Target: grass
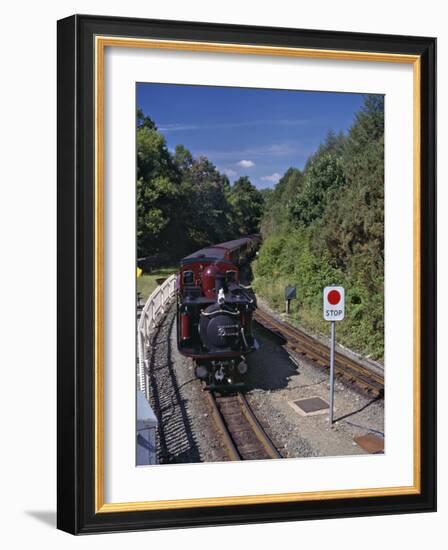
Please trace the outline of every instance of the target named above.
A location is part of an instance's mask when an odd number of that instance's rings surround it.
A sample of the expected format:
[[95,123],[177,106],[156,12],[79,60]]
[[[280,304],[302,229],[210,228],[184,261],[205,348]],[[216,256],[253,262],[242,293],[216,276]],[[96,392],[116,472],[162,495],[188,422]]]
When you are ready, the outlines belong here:
[[[374,341],[365,325],[351,318],[350,312],[351,304],[346,302],[346,317],[345,322],[337,323],[337,341],[352,350],[377,361],[384,362],[383,341],[383,332],[372,334],[376,337]],[[330,336],[330,323],[323,320],[322,313],[321,297],[312,303],[300,301],[300,286],[296,284],[299,298],[291,301],[291,310],[287,320],[292,324],[303,328],[312,334]],[[283,315],[285,311],[284,289],[287,284],[296,283],[290,279],[279,276],[274,279],[267,277],[255,277],[252,285],[258,296],[263,298],[273,310]]]
[[[312,308],[307,304],[299,303],[298,298],[290,301],[290,310],[289,321],[296,325],[300,326],[316,334],[322,334],[329,335],[329,323],[323,322],[321,310],[317,308]],[[291,278],[283,278],[280,276],[274,280],[270,280],[265,277],[255,279],[252,285],[255,290],[257,295],[265,299],[269,306],[278,313],[285,314],[285,304],[284,293],[285,287],[291,283]],[[297,287],[298,297],[300,299],[300,287]]]
[[151,293],[155,290],[158,285],[156,279],[161,278],[167,278],[172,274],[177,272],[179,268],[173,267],[163,267],[155,269],[150,273],[145,273],[137,278],[137,292],[141,294],[141,300],[143,303],[147,300]]

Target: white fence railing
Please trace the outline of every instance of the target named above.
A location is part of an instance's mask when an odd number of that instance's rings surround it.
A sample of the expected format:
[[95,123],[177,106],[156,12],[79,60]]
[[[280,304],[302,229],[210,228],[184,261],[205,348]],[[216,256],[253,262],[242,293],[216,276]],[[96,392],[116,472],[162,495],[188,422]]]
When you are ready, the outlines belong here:
[[141,313],[137,329],[138,372],[137,373],[139,390],[146,393],[145,365],[147,352],[150,346],[150,338],[153,331],[163,317],[166,307],[172,300],[175,294],[176,286],[176,275],[173,274],[152,292],[145,304]]

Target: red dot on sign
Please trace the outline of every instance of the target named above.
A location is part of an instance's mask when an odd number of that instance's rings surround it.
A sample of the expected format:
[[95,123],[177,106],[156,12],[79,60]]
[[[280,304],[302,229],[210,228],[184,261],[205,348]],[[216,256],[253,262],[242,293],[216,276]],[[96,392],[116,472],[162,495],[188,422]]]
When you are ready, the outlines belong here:
[[328,302],[332,305],[334,305],[338,304],[341,298],[341,294],[340,293],[338,290],[332,290],[328,293],[327,298]]

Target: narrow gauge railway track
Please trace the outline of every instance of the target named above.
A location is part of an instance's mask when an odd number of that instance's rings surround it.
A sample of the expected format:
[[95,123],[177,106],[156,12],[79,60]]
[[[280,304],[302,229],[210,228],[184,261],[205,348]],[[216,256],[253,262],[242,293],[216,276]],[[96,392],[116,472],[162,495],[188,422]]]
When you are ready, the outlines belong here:
[[[268,330],[283,337],[286,341],[285,346],[296,353],[304,355],[322,367],[329,367],[330,352],[329,347],[295,327],[287,323],[277,320],[265,311],[258,308],[254,315],[254,320]],[[345,382],[375,397],[379,397],[384,395],[384,374],[370,369],[347,356],[337,352],[335,354],[335,375]]]
[[230,460],[249,460],[282,458],[254,415],[245,397],[241,394],[223,396],[217,395],[212,392],[205,392],[211,409],[213,418],[217,427],[222,434]]

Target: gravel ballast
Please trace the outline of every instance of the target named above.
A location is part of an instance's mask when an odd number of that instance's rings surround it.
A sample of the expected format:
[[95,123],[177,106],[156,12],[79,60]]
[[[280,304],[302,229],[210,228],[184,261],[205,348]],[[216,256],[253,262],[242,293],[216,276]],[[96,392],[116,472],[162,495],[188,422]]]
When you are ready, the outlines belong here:
[[147,374],[147,395],[158,420],[157,447],[158,460],[160,464],[177,463],[212,462],[229,460],[225,448],[217,431],[204,397],[201,382],[194,376],[193,361],[179,354],[177,349],[175,305],[172,305],[153,336],[153,351],[149,355],[149,368]]
[[[335,424],[331,428],[328,423],[328,413],[302,416],[291,403],[302,398],[319,397],[329,402],[329,381],[328,370],[315,365],[304,357],[288,353],[277,339],[254,322],[256,338],[261,347],[248,356],[247,399],[254,413],[280,453],[285,458],[335,456],[365,454],[364,450],[353,441],[354,437],[371,433],[382,437],[384,430],[384,400],[364,395],[340,382],[335,382]],[[157,438],[158,459],[161,464],[224,461],[229,460],[219,432],[216,428],[203,393],[201,381],[195,379],[193,362],[178,353],[176,339],[175,306],[171,306],[153,337],[153,350],[149,357],[149,368],[147,374],[148,397],[159,422]]]

